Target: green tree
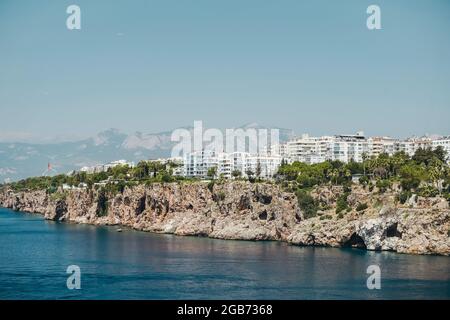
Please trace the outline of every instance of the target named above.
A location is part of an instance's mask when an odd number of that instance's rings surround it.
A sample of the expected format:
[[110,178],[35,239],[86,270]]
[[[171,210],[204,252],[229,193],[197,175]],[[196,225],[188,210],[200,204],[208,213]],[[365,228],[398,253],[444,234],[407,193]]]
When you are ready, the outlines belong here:
[[303,190],[298,190],[296,193],[297,198],[299,206],[302,210],[306,219],[316,216],[318,210],[318,206],[316,202],[313,197]]
[[397,175],[401,167],[402,167],[410,160],[408,155],[403,151],[399,152],[397,152],[392,156],[390,160],[391,168],[393,175]]
[[425,180],[426,176],[425,168],[423,166],[415,164],[408,164],[400,168],[399,174],[401,185],[404,191],[408,191],[419,188],[421,181]]
[[257,178],[259,179],[261,175],[262,171],[260,160],[258,158],[257,162],[256,169],[255,173]]
[[242,175],[242,172],[239,170],[233,170],[232,175],[235,179],[239,179]]
[[446,169],[443,162],[436,157],[434,157],[430,162],[428,167],[428,171],[429,177],[431,181],[435,186],[438,190],[440,195],[442,194],[442,187],[441,180],[445,179],[446,173]]
[[211,179],[214,179],[217,173],[217,167],[215,166],[211,167],[210,167],[207,172],[207,176]]
[[247,169],[249,170],[246,170],[246,174],[249,181],[253,183],[254,181],[254,174],[252,170],[251,169]]
[[438,146],[437,148],[433,150],[432,148],[419,148],[415,153],[412,158],[412,160],[416,162],[418,164],[424,164],[428,166],[434,158],[436,158],[445,164],[447,155],[445,150],[441,147],[443,146]]
[[332,183],[334,181],[337,186],[339,175],[339,170],[337,169],[333,169],[329,172],[329,176]]

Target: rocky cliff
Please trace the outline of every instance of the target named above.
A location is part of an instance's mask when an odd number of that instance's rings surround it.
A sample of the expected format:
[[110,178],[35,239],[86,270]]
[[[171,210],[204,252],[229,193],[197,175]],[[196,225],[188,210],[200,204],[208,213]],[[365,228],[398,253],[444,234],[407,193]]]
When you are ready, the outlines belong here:
[[[322,187],[313,192],[313,197],[328,205],[317,217],[305,219],[293,193],[285,192],[277,185],[262,183],[232,182],[210,185],[200,182],[143,185],[125,189],[122,193],[107,195],[100,191],[89,190],[67,191],[63,194],[48,194],[44,191],[13,192],[7,189],[0,193],[0,206],[20,211],[39,213],[52,220],[104,225],[119,225],[152,232],[202,236],[225,239],[260,240],[276,240],[298,245],[345,247],[358,247],[370,250],[388,250],[402,253],[450,255],[450,213],[448,202],[440,198],[412,199],[404,205],[399,205],[392,194],[381,194],[368,193],[356,187],[348,197],[349,209],[343,214],[335,214],[336,199],[344,191],[337,187]],[[359,211],[354,209],[361,203],[367,204],[367,208]]]

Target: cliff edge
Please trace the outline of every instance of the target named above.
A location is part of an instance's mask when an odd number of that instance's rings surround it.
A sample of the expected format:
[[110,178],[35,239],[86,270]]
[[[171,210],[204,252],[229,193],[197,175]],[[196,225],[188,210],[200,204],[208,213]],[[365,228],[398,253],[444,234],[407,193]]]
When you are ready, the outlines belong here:
[[336,214],[336,203],[343,192],[342,188],[330,186],[317,188],[311,193],[313,197],[327,204],[316,216],[307,219],[298,204],[297,195],[285,191],[278,185],[267,183],[252,183],[241,181],[210,184],[203,182],[179,183],[158,183],[128,187],[114,195],[108,194],[101,190],[74,190],[49,194],[45,191],[21,191],[3,190],[0,194],[0,206],[15,210],[42,214],[50,220],[101,225],[120,225],[144,231],[182,235],[204,236],[222,239],[257,240],[270,240],[283,241],[297,245],[344,247],[357,247],[369,250],[387,250],[401,253],[450,255],[450,212],[448,202],[440,198],[423,198],[413,197],[402,205],[397,203],[393,195],[365,192],[363,188],[354,188],[348,196],[348,207],[343,214]]

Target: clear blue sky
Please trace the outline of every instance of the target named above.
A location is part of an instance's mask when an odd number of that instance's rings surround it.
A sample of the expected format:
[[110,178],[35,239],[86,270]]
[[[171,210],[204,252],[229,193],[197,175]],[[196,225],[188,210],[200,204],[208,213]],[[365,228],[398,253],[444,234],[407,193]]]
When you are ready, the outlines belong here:
[[[450,134],[450,0],[417,1],[413,0],[370,1],[360,0],[335,1],[299,0],[286,1],[236,0],[87,1],[77,0],[68,1],[0,0],[0,140],[57,138],[91,135],[113,126],[127,132],[156,132],[193,124],[193,120],[203,120],[207,127],[233,127],[249,122],[294,129],[296,133],[327,134],[352,132],[362,129],[372,135],[390,135],[402,137],[414,134],[435,133]],[[66,7],[71,4],[80,5],[82,13],[82,30],[69,32],[66,27]],[[382,30],[370,31],[366,28],[366,9],[371,3],[381,6]]]

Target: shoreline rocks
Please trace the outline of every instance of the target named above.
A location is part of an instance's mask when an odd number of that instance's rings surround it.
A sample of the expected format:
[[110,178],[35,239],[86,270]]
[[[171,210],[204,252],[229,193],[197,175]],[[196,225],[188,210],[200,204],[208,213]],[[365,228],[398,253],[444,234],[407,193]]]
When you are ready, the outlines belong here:
[[202,236],[220,239],[247,240],[270,240],[287,242],[294,245],[344,247],[355,247],[371,250],[383,250],[414,254],[429,254],[450,255],[450,212],[447,202],[436,199],[421,199],[413,205],[402,207],[394,203],[392,194],[374,195],[357,189],[351,192],[351,204],[367,203],[368,207],[363,213],[352,209],[341,216],[336,215],[334,207],[338,193],[343,191],[336,187],[320,188],[312,193],[316,198],[327,203],[329,208],[316,217],[305,219],[294,194],[284,191],[277,185],[266,183],[253,183],[238,181],[213,184],[212,188],[206,182],[154,184],[147,186],[143,185],[127,188],[122,192],[108,197],[96,190],[75,190],[64,193],[64,197],[56,197],[43,191],[16,192],[10,191],[0,192],[0,206],[19,211],[43,214],[45,218],[50,220],[99,225],[112,225],[128,227],[143,231],[181,235]]

